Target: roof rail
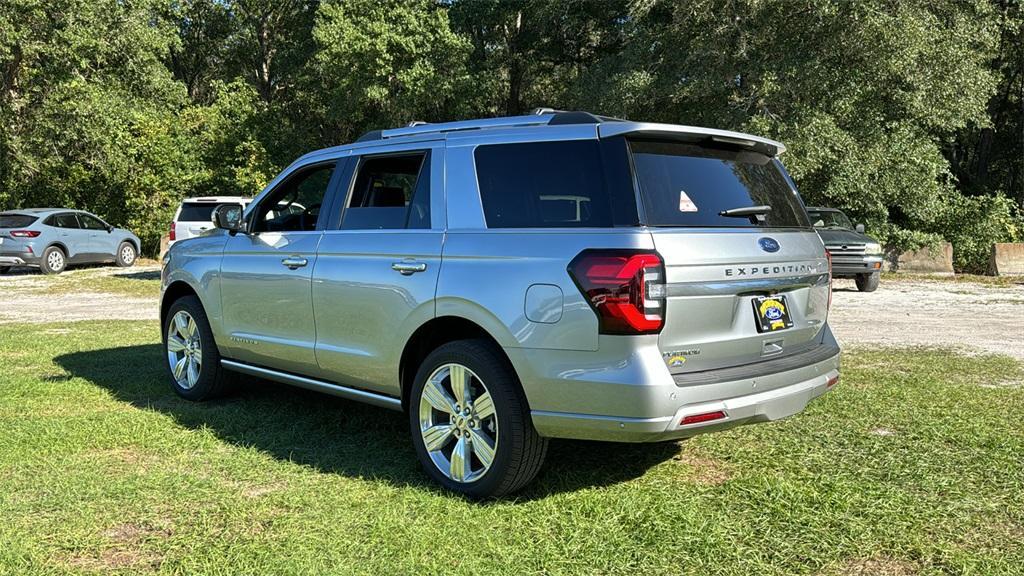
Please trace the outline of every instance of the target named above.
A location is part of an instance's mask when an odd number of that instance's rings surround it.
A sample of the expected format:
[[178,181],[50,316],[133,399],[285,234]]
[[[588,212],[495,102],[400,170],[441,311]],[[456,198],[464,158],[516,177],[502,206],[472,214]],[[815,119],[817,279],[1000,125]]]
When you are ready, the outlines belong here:
[[620,121],[620,119],[596,115],[587,112],[558,110],[551,108],[543,107],[534,109],[531,114],[518,116],[502,117],[457,121],[432,124],[420,121],[412,121],[404,127],[370,131],[359,137],[355,142],[361,142],[424,134],[507,127],[550,125],[595,124]]

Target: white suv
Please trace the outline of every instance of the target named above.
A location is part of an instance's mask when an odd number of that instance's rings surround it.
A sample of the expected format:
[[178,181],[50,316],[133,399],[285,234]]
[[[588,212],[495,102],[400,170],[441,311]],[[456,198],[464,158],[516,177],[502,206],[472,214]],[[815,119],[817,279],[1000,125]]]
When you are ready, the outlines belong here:
[[185,198],[179,206],[171,223],[168,236],[168,247],[177,241],[192,238],[200,235],[213,227],[212,212],[218,206],[224,204],[241,204],[244,208],[253,200],[249,197],[231,196],[213,196],[209,197]]

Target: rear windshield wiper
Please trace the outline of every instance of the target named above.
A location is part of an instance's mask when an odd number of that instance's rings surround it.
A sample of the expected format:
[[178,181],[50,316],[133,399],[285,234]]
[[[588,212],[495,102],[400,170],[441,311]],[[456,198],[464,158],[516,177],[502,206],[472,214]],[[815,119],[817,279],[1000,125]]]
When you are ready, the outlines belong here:
[[772,207],[767,205],[762,205],[758,206],[753,206],[729,209],[718,212],[720,216],[729,217],[733,217],[748,218],[759,223],[765,221],[765,216],[772,211]]

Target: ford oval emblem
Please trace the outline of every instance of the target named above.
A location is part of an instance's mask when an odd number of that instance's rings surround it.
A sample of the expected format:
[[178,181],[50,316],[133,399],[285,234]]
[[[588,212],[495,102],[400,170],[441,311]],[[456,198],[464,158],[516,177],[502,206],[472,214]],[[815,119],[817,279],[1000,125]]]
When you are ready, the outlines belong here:
[[779,251],[780,245],[775,239],[768,237],[764,237],[759,239],[758,243],[763,250],[767,252],[772,253]]

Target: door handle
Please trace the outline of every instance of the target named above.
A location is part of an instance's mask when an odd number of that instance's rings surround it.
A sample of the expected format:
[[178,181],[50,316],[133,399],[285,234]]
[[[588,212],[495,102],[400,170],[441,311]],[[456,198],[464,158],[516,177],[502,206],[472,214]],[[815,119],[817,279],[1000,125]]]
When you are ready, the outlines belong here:
[[309,261],[305,258],[299,257],[288,257],[281,260],[283,265],[293,270],[307,265]]
[[399,272],[404,275],[410,275],[414,273],[425,271],[427,267],[426,263],[409,261],[393,262],[391,268],[394,270]]

